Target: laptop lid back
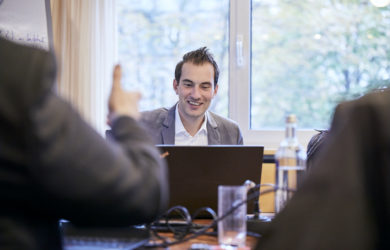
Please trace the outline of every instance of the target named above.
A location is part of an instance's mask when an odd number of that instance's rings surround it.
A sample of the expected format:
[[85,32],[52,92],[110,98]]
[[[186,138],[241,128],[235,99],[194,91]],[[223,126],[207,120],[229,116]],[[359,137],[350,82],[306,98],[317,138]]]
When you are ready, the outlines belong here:
[[[200,207],[211,207],[217,214],[218,196],[218,185],[243,185],[246,180],[251,180],[257,184],[260,183],[264,146],[258,146],[227,145],[203,146],[188,146],[166,145],[157,145],[168,164],[170,188],[170,207],[180,205],[186,207],[192,215]],[[253,213],[253,202],[248,203],[248,213]]]

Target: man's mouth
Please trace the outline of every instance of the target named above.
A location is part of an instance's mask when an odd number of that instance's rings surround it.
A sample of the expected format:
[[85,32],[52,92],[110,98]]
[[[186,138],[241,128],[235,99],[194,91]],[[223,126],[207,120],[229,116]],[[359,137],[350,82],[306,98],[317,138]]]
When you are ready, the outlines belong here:
[[190,101],[187,102],[190,104],[195,106],[199,106],[202,104],[200,102]]

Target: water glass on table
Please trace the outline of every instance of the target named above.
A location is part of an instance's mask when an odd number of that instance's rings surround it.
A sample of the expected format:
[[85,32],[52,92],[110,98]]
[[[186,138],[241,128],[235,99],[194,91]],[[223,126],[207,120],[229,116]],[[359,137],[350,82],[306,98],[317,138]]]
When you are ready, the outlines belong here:
[[218,223],[218,241],[220,245],[224,246],[228,246],[241,247],[245,246],[246,234],[246,229],[247,207],[246,203],[247,193],[247,188],[244,186],[233,186],[220,185],[218,188],[218,217],[222,219]]

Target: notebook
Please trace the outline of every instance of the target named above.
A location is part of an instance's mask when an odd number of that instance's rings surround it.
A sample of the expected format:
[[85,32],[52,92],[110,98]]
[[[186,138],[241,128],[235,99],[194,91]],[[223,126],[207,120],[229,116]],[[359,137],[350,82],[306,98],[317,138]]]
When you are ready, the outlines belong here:
[[[257,184],[260,184],[264,146],[258,146],[227,145],[203,146],[188,146],[166,145],[157,145],[168,164],[170,188],[170,207],[180,205],[187,208],[192,215],[200,207],[211,207],[217,214],[218,196],[218,185],[243,185],[246,180],[250,180]],[[248,204],[248,213],[254,213],[253,201]]]

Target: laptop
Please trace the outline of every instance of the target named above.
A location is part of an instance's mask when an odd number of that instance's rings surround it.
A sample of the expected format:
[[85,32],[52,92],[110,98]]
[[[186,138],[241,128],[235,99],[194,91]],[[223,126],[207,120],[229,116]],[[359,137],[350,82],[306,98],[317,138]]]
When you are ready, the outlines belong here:
[[133,226],[114,228],[99,228],[93,227],[89,228],[77,227],[67,220],[60,220],[59,224],[63,239],[63,250],[97,250],[120,249],[124,249],[129,250],[134,249],[138,249],[148,243],[151,235],[147,228],[139,226]]
[[[181,205],[187,208],[192,216],[200,207],[210,207],[217,215],[218,199],[218,185],[243,185],[246,180],[250,180],[257,184],[260,184],[264,147],[261,146],[225,145],[201,146],[157,145],[168,164],[170,188],[170,207]],[[248,204],[248,214],[254,213],[254,205],[253,201]]]

